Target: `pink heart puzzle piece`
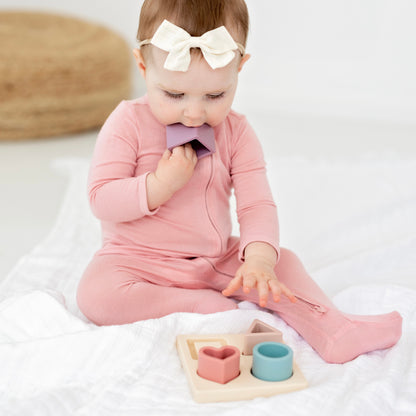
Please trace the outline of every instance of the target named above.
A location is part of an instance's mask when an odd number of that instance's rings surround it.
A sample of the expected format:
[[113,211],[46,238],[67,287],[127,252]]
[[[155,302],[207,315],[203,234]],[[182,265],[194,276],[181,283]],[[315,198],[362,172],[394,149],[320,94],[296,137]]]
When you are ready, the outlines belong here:
[[230,345],[226,345],[219,348],[207,346],[200,349],[198,355],[198,368],[197,372],[200,377],[219,383],[224,384],[237,377],[240,373],[240,352],[238,348]]

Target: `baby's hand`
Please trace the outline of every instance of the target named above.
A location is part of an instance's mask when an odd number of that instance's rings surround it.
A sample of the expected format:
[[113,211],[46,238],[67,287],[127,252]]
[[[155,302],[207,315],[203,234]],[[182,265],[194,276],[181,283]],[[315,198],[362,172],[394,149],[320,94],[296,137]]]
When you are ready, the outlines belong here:
[[156,178],[159,182],[167,187],[172,194],[180,189],[189,181],[192,176],[198,159],[195,152],[190,143],[188,143],[182,146],[175,147],[172,151],[166,150],[162,156],[154,173]]
[[291,302],[296,302],[296,298],[294,295],[283,283],[279,282],[274,272],[273,265],[261,257],[253,256],[249,256],[244,262],[237,271],[235,276],[228,285],[222,292],[224,296],[229,296],[235,292],[242,286],[245,293],[249,293],[252,288],[257,288],[259,299],[259,305],[265,307],[267,303],[270,291],[275,302],[279,302],[282,294],[288,297]]

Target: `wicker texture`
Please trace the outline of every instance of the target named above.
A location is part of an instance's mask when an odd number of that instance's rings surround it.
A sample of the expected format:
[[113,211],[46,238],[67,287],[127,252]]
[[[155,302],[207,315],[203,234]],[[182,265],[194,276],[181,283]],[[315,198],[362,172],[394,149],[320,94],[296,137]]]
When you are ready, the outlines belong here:
[[0,12],[0,140],[11,140],[59,135],[99,127],[114,108],[122,99],[129,98],[131,87],[131,52],[123,39],[109,29],[74,18],[42,13],[20,12]]

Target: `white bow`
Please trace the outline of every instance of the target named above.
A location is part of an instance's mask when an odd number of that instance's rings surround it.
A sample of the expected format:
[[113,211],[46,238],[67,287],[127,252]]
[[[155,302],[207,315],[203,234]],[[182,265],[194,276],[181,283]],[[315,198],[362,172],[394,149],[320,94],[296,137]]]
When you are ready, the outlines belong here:
[[[198,37],[193,37],[183,29],[173,24],[166,20],[164,20],[155,33],[150,43],[162,50],[169,52],[164,64],[164,68],[169,70],[187,72],[191,61],[190,48],[200,48],[205,59],[210,66],[214,69],[223,67],[232,61],[235,55],[234,51],[238,49],[244,49],[242,46],[237,44],[224,26],[209,31]],[[140,44],[149,43],[145,41]]]

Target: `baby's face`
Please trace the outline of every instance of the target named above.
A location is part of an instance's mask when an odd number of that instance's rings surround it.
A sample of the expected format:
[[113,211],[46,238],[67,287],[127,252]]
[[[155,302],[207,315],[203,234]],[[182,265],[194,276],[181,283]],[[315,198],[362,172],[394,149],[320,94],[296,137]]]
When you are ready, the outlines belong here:
[[238,79],[238,73],[244,63],[237,53],[233,61],[224,67],[213,70],[199,53],[192,56],[191,63],[187,72],[172,71],[162,68],[168,53],[153,47],[151,60],[142,73],[145,79],[150,107],[157,120],[165,125],[176,123],[181,123],[187,126],[195,127],[206,123],[213,127],[222,122],[229,113],[235,95]]

